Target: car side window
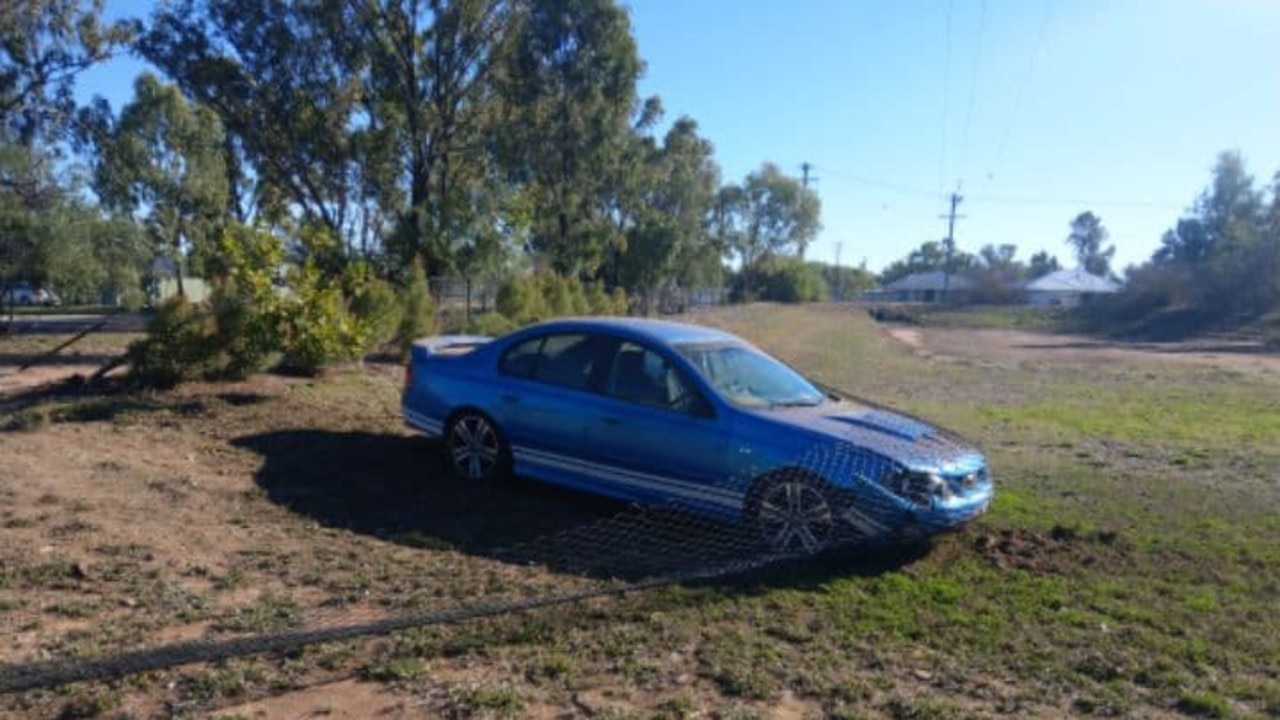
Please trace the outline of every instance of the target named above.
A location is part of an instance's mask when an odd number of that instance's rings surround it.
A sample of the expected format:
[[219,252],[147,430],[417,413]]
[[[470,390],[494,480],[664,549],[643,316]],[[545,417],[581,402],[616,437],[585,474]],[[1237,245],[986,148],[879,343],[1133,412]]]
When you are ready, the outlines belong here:
[[544,337],[537,337],[517,344],[507,350],[501,359],[500,370],[503,374],[524,378],[531,378],[534,372]]
[[710,410],[694,385],[681,370],[664,357],[635,343],[623,342],[617,348],[605,377],[604,390],[606,394],[619,399],[694,415],[706,415]]
[[596,367],[599,344],[593,336],[582,334],[560,334],[547,336],[542,344],[533,374],[533,379],[549,384],[576,389],[586,389],[590,387],[593,373]]

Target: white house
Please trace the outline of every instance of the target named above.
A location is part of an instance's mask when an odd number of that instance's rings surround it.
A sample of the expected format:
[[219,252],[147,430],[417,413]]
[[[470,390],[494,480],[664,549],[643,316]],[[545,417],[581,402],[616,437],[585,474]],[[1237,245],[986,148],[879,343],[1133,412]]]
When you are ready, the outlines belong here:
[[1120,290],[1120,284],[1112,279],[1091,274],[1080,268],[1069,270],[1061,270],[1053,272],[1029,282],[1024,287],[1028,305],[1040,307],[1075,307],[1095,296],[1115,293]]

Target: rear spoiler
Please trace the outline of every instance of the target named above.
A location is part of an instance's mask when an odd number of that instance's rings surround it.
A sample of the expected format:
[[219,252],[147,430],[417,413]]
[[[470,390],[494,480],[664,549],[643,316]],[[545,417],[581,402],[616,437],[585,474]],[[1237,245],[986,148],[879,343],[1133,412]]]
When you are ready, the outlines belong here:
[[462,354],[493,340],[492,337],[475,335],[440,335],[423,338],[414,342],[412,346],[412,356],[417,359],[423,359],[433,356]]

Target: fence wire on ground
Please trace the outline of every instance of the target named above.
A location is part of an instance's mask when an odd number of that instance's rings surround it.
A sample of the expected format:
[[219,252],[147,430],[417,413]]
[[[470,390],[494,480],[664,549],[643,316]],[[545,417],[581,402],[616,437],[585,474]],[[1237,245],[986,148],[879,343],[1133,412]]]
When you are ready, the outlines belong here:
[[[69,658],[0,667],[0,694],[30,691],[78,682],[107,680],[199,662],[213,662],[262,653],[287,652],[307,645],[389,634],[410,629],[459,623],[653,589],[668,585],[725,578],[772,565],[797,554],[764,552],[737,529],[713,524],[679,513],[633,509],[513,547],[490,550],[490,555],[526,582],[506,585],[508,591],[444,600],[439,607],[372,618],[368,608],[317,612],[304,619],[300,628],[221,639],[209,638],[133,649],[101,657]],[[554,592],[545,584],[547,568],[553,566],[558,574],[576,575],[579,583],[558,583]],[[461,586],[469,586],[468,578],[459,578]],[[684,532],[696,527],[701,531],[694,535]],[[757,552],[742,552],[749,546]]]
[[[797,459],[791,470],[761,478],[751,469],[739,479],[708,488],[700,494],[712,510],[739,498],[741,522],[664,506],[626,507],[571,497],[538,483],[516,480],[476,489],[454,509],[423,510],[421,533],[444,538],[415,549],[424,565],[413,570],[414,581],[381,606],[341,602],[300,613],[286,630],[236,636],[239,625],[217,626],[204,638],[153,647],[133,647],[108,656],[72,657],[0,667],[0,693],[12,693],[268,652],[283,652],[307,645],[486,618],[681,583],[724,578],[852,544],[872,544],[892,529],[888,507],[883,490],[862,497],[820,485],[819,477],[877,477],[887,469],[883,458],[824,443]],[[335,505],[322,487],[290,488],[272,498],[294,510],[340,522],[342,517],[325,515],[330,510],[349,512],[349,500]],[[491,546],[466,539],[467,522],[480,522],[465,509],[490,512],[491,531],[503,545]],[[501,536],[501,523],[527,522],[544,530],[538,534]],[[909,438],[906,426],[898,431]]]
[[[420,542],[401,544],[415,559],[374,603],[342,594],[290,617],[287,626],[273,631],[251,624],[209,622],[203,638],[167,643],[156,639],[165,628],[152,626],[126,637],[109,656],[62,646],[52,650],[53,660],[34,652],[32,661],[0,667],[0,693],[15,693],[262,653],[285,652],[304,646],[524,612],[676,584],[717,580],[847,546],[868,547],[899,538],[909,512],[896,500],[934,492],[937,479],[895,474],[899,466],[886,458],[920,456],[926,461],[953,451],[960,439],[866,402],[848,431],[874,433],[880,445],[878,454],[856,450],[856,443],[821,442],[779,466],[773,457],[770,467],[745,465],[735,478],[685,487],[682,506],[626,507],[520,480],[479,487],[445,479],[433,492],[409,482],[405,468],[421,468],[421,440],[366,432],[314,437],[305,431],[280,431],[232,442],[268,458],[256,477],[269,500],[319,524],[394,539],[393,533],[413,533]],[[658,476],[631,472],[633,483],[662,483]],[[286,563],[271,570],[297,582]],[[93,579],[81,578],[75,589],[91,591]],[[831,477],[856,482],[826,483]]]

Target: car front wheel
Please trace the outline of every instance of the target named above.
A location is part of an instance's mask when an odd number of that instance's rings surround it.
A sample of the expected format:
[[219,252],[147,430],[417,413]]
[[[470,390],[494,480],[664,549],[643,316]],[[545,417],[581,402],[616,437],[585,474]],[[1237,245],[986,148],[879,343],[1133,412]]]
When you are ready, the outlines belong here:
[[506,441],[493,421],[483,414],[473,411],[464,411],[451,421],[445,436],[445,446],[446,458],[455,474],[463,480],[487,482],[501,478],[509,472],[510,454]]
[[751,518],[764,543],[774,552],[809,555],[819,553],[829,545],[835,529],[836,519],[830,498],[819,481],[801,474],[788,474],[765,481],[752,503]]

